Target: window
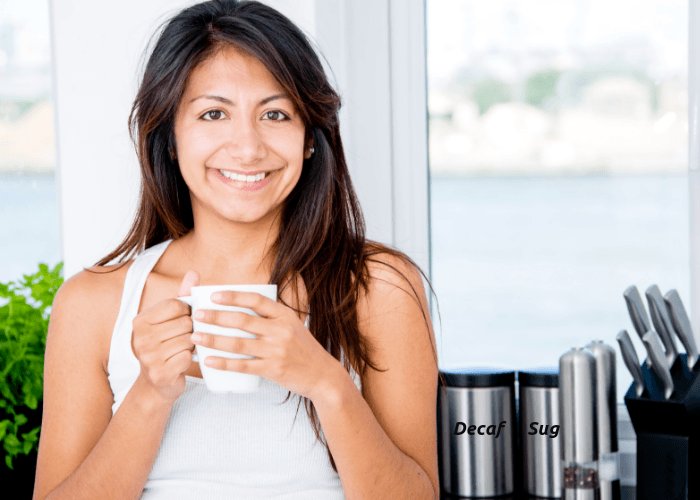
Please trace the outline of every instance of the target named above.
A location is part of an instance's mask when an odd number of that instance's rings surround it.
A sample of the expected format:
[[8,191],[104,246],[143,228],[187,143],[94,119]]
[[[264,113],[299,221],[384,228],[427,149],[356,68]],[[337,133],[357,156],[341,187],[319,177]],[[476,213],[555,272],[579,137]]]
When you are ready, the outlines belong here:
[[37,273],[40,261],[52,268],[60,261],[58,208],[54,173],[56,160],[54,133],[54,111],[51,93],[51,58],[49,28],[49,6],[46,0],[11,1],[0,1],[0,102],[0,198],[0,282],[17,281],[25,274]]
[[[643,296],[647,287],[656,283],[663,293],[677,288],[689,313],[688,128],[687,113],[688,1],[569,0],[531,1],[426,0],[432,279],[440,302],[442,349],[441,368],[490,365],[518,369],[558,365],[558,358],[569,349],[600,338],[619,351],[615,337],[622,328],[630,333],[641,363],[647,354],[628,316],[623,291],[635,284]],[[632,380],[618,355],[617,398],[621,402]]]

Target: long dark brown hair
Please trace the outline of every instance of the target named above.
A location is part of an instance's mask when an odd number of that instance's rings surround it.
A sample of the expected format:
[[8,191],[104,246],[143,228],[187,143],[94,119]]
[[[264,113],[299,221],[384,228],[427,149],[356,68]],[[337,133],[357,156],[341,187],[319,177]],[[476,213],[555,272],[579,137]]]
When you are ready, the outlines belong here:
[[[212,0],[186,8],[167,21],[148,60],[129,118],[129,131],[139,161],[142,178],[137,214],[127,236],[115,250],[94,265],[103,266],[121,255],[120,263],[127,263],[129,258],[161,242],[182,237],[194,227],[189,189],[183,178],[175,154],[174,119],[189,76],[193,69],[225,49],[233,47],[258,59],[269,70],[293,101],[305,125],[305,146],[313,144],[314,154],[304,161],[300,179],[285,201],[281,213],[279,234],[269,250],[276,258],[270,283],[281,285],[301,278],[306,287],[310,309],[310,332],[339,361],[342,347],[346,354],[345,369],[350,372],[350,359],[357,366],[382,371],[371,361],[372,345],[361,336],[358,326],[357,303],[361,288],[367,293],[370,280],[368,262],[388,265],[406,279],[425,318],[426,332],[430,337],[430,328],[418,294],[407,277],[392,265],[369,257],[382,253],[392,255],[417,268],[434,291],[427,276],[413,260],[401,251],[366,238],[364,218],[350,178],[339,130],[340,97],[329,83],[317,54],[302,31],[278,11],[257,1]],[[317,438],[321,442],[317,417],[311,400],[303,398]],[[326,445],[332,468],[338,472],[331,453]],[[439,361],[433,347],[436,365]]]

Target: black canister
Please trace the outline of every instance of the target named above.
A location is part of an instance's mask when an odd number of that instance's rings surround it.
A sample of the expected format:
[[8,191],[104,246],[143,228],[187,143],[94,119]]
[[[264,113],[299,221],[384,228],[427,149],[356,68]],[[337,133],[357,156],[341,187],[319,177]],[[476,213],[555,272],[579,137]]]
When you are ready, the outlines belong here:
[[440,479],[442,491],[463,497],[490,497],[514,493],[514,462],[516,446],[515,403],[515,372],[492,368],[465,368],[441,371],[446,381],[446,388],[439,381],[438,400],[438,432]]
[[559,410],[558,367],[546,367],[518,372],[519,394],[518,401],[519,405],[520,435],[523,471],[523,490],[530,495],[546,498],[561,498],[562,485],[560,421]]

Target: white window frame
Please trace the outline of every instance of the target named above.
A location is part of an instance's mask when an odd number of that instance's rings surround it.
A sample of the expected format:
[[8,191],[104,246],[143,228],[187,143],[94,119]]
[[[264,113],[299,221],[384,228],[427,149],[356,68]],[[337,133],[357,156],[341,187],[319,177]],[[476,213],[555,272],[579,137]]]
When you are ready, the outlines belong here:
[[688,135],[689,149],[688,172],[689,198],[689,228],[690,280],[690,315],[696,344],[700,345],[700,253],[700,138],[699,134],[700,106],[700,29],[700,2],[689,0],[688,92]]
[[[339,89],[343,103],[341,111],[341,131],[349,167],[367,223],[367,237],[393,246],[409,255],[432,281],[430,264],[429,187],[427,109],[425,0],[317,0],[315,37],[332,70],[327,69],[329,75],[335,75],[335,86]],[[431,307],[431,316],[433,296],[426,287]]]

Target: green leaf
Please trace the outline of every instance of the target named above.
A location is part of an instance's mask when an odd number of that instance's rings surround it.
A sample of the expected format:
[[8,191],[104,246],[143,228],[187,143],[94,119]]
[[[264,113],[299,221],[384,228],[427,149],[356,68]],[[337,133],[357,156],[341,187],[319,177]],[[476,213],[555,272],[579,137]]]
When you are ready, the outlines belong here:
[[5,451],[5,463],[12,470],[12,458],[21,452],[26,454],[37,447],[40,426],[27,433],[21,433],[22,441],[17,436],[18,428],[27,422],[26,410],[36,410],[43,395],[43,377],[46,342],[51,307],[56,293],[64,281],[61,275],[63,266],[62,261],[52,269],[45,263],[39,263],[37,272],[23,275],[19,280],[0,283],[0,407],[8,417],[0,422],[0,440]]
[[35,395],[33,394],[28,394],[25,398],[25,403],[27,407],[33,410],[37,409],[38,405],[38,401]]
[[4,446],[7,451],[12,451],[10,450],[18,451],[21,445],[19,440],[15,434],[7,434],[4,441]]
[[27,433],[23,433],[22,435],[23,439],[27,440],[33,443],[38,441],[38,434],[41,430],[41,426],[39,426]]
[[1,442],[6,433],[6,430],[9,424],[11,424],[11,420],[6,419],[0,422],[0,440]]
[[0,383],[0,394],[10,401],[13,405],[17,405],[17,401],[15,397],[10,389],[9,385],[6,383]]

